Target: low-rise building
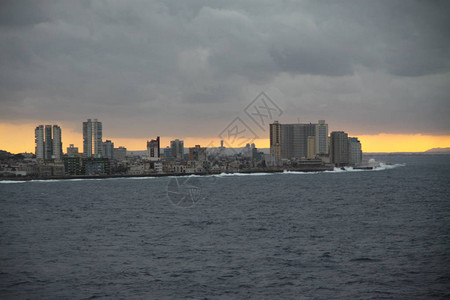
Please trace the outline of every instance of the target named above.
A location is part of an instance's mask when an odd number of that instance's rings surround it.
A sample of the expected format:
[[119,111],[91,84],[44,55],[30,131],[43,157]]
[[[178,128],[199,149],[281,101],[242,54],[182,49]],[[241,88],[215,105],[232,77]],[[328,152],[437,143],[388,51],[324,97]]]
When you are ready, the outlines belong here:
[[110,163],[109,159],[105,158],[99,158],[87,157],[82,159],[82,166],[83,174],[86,175],[103,175],[110,174]]
[[118,161],[122,161],[126,160],[127,150],[127,148],[120,146],[122,147],[114,148],[113,151],[113,156],[114,160]]
[[79,154],[79,152],[78,147],[74,147],[74,144],[70,144],[69,147],[66,148],[67,152],[67,155],[70,156],[78,156]]
[[189,161],[206,161],[207,159],[207,148],[203,147],[200,147],[200,145],[197,145],[194,147],[189,148]]
[[80,157],[75,157],[65,156],[67,157],[63,157],[63,161],[65,170],[65,175],[83,175],[82,158]]

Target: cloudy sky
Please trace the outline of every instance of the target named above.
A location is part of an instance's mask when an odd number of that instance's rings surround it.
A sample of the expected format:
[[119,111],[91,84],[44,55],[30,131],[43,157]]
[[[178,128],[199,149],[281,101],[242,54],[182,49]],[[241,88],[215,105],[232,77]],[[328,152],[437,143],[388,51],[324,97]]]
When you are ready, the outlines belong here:
[[[263,90],[284,111],[278,120],[283,123],[310,122],[325,119],[332,130],[345,130],[353,135],[374,136],[384,133],[400,136],[417,135],[441,138],[441,144],[450,141],[450,1],[281,1],[119,1],[38,1],[6,0],[0,2],[0,122],[3,129],[0,149],[27,137],[27,142],[21,141],[30,152],[33,145],[34,125],[51,123],[60,124],[66,137],[65,147],[69,142],[81,146],[81,121],[95,117],[103,122],[104,136],[122,142],[130,141],[129,148],[135,148],[135,142],[157,136],[204,140],[214,138],[238,115],[245,121],[244,108]],[[28,131],[31,137],[12,133]],[[258,131],[259,138],[267,138],[266,133]]]

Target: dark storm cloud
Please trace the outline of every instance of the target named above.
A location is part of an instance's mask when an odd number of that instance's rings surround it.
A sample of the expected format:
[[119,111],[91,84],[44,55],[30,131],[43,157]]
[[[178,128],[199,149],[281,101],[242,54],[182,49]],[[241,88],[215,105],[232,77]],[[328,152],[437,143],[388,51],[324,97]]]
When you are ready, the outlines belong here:
[[285,122],[295,122],[298,116],[307,121],[323,118],[362,133],[395,132],[449,133],[450,125],[448,121],[449,105],[450,58],[449,19],[446,15],[450,7],[446,1],[254,1],[125,1],[2,1],[0,12],[0,91],[0,119],[18,122],[47,119],[73,122],[78,126],[83,119],[91,117],[102,119],[109,131],[122,136],[132,128],[136,137],[148,136],[149,127],[159,135],[215,135],[251,101],[259,91],[274,87],[280,91],[277,101],[286,108]]
[[6,26],[10,27],[21,26],[29,26],[50,20],[46,14],[44,2],[38,3],[38,1],[16,0],[3,0],[0,5],[0,26]]

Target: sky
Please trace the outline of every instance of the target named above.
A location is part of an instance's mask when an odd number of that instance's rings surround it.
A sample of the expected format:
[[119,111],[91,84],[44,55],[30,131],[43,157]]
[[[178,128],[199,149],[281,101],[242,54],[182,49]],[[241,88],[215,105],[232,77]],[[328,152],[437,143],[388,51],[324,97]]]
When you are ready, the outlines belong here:
[[[70,143],[82,148],[82,121],[96,118],[103,123],[103,137],[132,150],[145,150],[147,140],[160,136],[164,147],[174,138],[184,139],[186,145],[218,143],[223,132],[238,118],[254,133],[254,141],[258,147],[268,147],[268,122],[277,120],[281,123],[307,123],[325,119],[331,130],[342,130],[360,138],[364,152],[422,151],[435,147],[450,147],[450,1],[377,1],[285,1],[243,0],[205,1],[41,1],[5,0],[0,2],[0,148],[13,152],[34,152],[34,128],[40,124],[59,124],[62,128],[64,150]],[[279,110],[261,127],[246,112],[246,107],[254,104],[262,91]]]

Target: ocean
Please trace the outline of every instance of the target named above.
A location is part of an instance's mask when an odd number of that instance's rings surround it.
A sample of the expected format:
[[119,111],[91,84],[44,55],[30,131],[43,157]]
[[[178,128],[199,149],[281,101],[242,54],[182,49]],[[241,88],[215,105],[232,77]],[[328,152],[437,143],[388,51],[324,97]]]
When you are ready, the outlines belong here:
[[313,173],[254,174],[153,178],[123,178],[92,180],[60,180],[17,182],[0,181],[0,299],[92,299],[96,298],[147,299],[450,299],[450,156],[390,155],[374,159],[392,163],[370,171],[353,170]]

